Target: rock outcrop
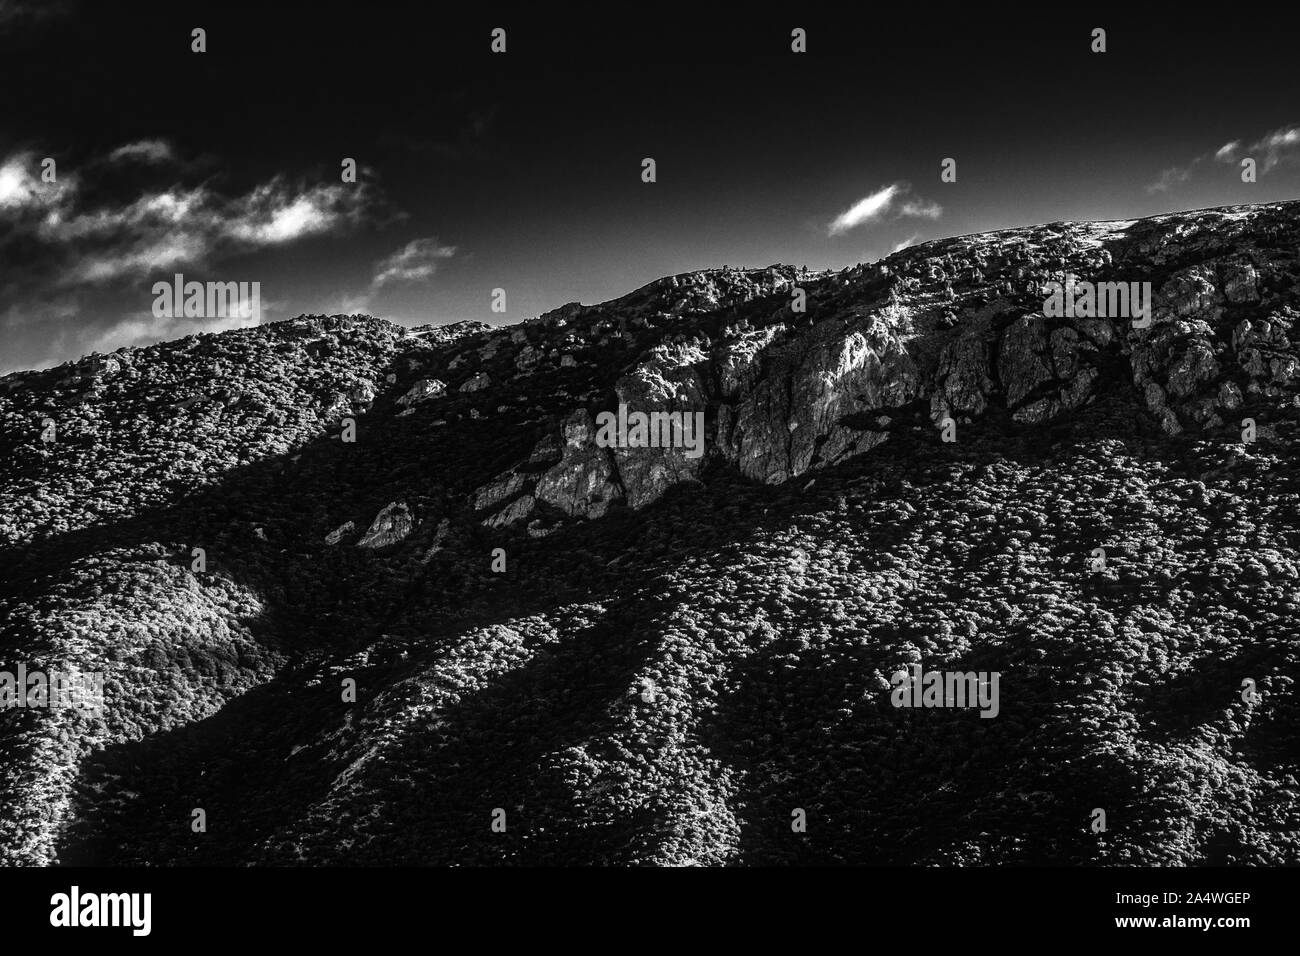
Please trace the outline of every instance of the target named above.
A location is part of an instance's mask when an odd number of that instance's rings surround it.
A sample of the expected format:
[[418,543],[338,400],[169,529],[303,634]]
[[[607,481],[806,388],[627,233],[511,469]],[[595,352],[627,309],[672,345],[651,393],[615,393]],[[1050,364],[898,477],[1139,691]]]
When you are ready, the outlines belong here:
[[[757,482],[781,483],[873,450],[901,428],[935,431],[946,420],[969,423],[997,413],[1024,427],[1041,426],[1095,402],[1099,389],[1132,389],[1164,433],[1235,433],[1252,401],[1294,407],[1300,364],[1291,342],[1297,269],[1294,253],[1264,253],[1282,235],[1299,236],[1292,205],[1187,212],[1136,222],[1052,225],[925,243],[878,263],[833,274],[810,274],[785,267],[672,276],[600,307],[564,306],[537,322],[555,335],[622,327],[632,361],[618,378],[604,377],[606,395],[564,418],[565,457],[532,493],[570,516],[599,517],[615,502],[642,509],[719,460]],[[708,443],[701,458],[687,458],[680,448],[597,447],[592,416],[624,406],[649,413],[704,413]],[[511,349],[512,375],[535,370],[545,353],[541,341],[513,332],[502,339]],[[1080,296],[1062,313],[1048,307],[1052,289]],[[1150,287],[1150,322],[1135,314],[1141,283]],[[796,286],[804,292],[803,312],[792,310]],[[532,512],[520,505],[511,512],[516,521]],[[584,367],[581,355],[564,367]]]
[[396,403],[403,406],[410,406],[442,396],[446,390],[446,384],[436,379],[425,379],[418,380],[405,394],[396,399]]
[[612,503],[623,498],[623,493],[617,482],[613,458],[608,450],[598,447],[595,442],[596,429],[590,414],[585,408],[570,414],[562,425],[563,445],[563,459],[544,473],[536,484],[535,495],[537,499],[554,506],[569,515],[588,518],[600,518]]
[[392,502],[378,513],[366,532],[357,543],[357,547],[375,549],[386,547],[401,542],[411,533],[415,526],[415,521],[408,506],[403,502]]

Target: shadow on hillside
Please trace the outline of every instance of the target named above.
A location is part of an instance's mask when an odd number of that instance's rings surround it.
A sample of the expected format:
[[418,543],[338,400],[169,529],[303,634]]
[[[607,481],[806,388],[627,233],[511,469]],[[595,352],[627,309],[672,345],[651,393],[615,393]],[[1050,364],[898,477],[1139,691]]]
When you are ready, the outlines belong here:
[[[403,865],[574,862],[619,862],[654,822],[651,810],[599,821],[575,819],[569,782],[557,776],[537,787],[537,764],[548,754],[597,741],[617,727],[613,709],[626,700],[636,672],[654,652],[653,637],[633,635],[632,628],[655,608],[650,594],[593,625],[565,632],[561,641],[538,644],[528,662],[504,672],[399,736],[364,715],[367,702],[404,679],[437,676],[437,647],[415,662],[346,670],[365,691],[357,704],[340,704],[337,676],[308,691],[301,686],[302,675],[284,675],[234,700],[209,719],[106,749],[80,784],[82,818],[66,835],[59,856],[64,865],[236,865],[253,861],[277,864]],[[283,842],[264,849],[263,842],[302,822],[315,804],[334,794],[332,786],[356,749],[328,757],[330,736],[354,721],[390,745],[380,761],[365,764],[366,797],[383,802],[378,820],[370,804],[335,806],[318,817],[303,846],[289,852]],[[120,785],[132,791],[131,799],[111,805],[92,799],[98,791],[114,792],[112,776],[132,772]],[[195,806],[207,812],[208,833],[194,835],[188,826]],[[490,830],[492,811],[505,808],[511,826],[504,835]],[[305,741],[314,742],[301,753],[293,753]]]
[[[137,518],[62,535],[0,556],[18,571],[7,588],[10,595],[39,594],[83,557],[153,542],[218,542],[209,552],[210,567],[265,598],[263,614],[249,624],[257,640],[297,660],[330,658],[369,645],[417,607],[429,615],[417,621],[424,639],[550,610],[567,601],[603,602],[624,593],[617,572],[594,573],[625,554],[629,539],[650,540],[658,517],[678,504],[676,492],[639,515],[618,514],[536,541],[515,533],[493,535],[461,517],[457,542],[424,566],[416,558],[429,544],[439,514],[425,514],[417,533],[382,554],[320,544],[323,534],[350,517],[373,514],[390,501],[419,494],[451,511],[466,493],[496,476],[504,459],[525,457],[532,438],[475,440],[484,428],[468,421],[430,434],[426,413],[394,419],[358,418],[363,441],[352,447],[323,438],[302,449],[298,462],[285,454],[228,472],[215,486]],[[168,862],[238,863],[256,854],[255,847],[324,796],[339,769],[331,764],[298,770],[291,748],[342,722],[333,687],[307,692],[303,675],[291,669],[231,701],[206,720],[110,746],[82,766],[86,770],[59,857],[65,863],[159,862],[160,848]],[[614,634],[594,670],[580,636],[568,637],[541,659],[509,673],[449,710],[437,767],[417,770],[442,833],[476,833],[539,755],[597,736],[610,700],[624,692],[649,650]],[[1002,437],[973,428],[970,444],[950,446],[901,435],[862,461],[817,474],[830,486],[844,473],[924,474],[937,483],[952,460],[1040,459],[1052,455],[1045,442],[1083,437],[1133,437],[1121,413],[1061,430],[1023,429]],[[714,519],[643,557],[669,567],[682,549],[725,546],[796,520],[802,506],[797,481],[776,489],[733,479],[720,489],[680,493],[712,495]],[[914,828],[930,826],[929,847],[964,818],[956,795],[928,823],[899,809],[905,822],[875,837],[871,807],[902,801],[953,768],[921,771],[890,793],[866,787],[860,811],[837,810],[868,854],[903,863],[921,857],[922,849],[904,850]],[[773,853],[764,821],[778,820],[788,833],[787,796],[759,792],[745,798],[753,842],[746,861],[763,862]],[[812,751],[782,755],[807,792],[842,787]],[[540,862],[577,837],[559,825],[511,858]],[[998,784],[996,759],[965,768],[971,775],[955,794],[967,800]],[[506,852],[487,834],[453,845],[471,861],[490,862]],[[636,827],[621,817],[599,841],[613,857],[637,841]],[[504,589],[488,570],[490,548],[510,547],[513,585]],[[452,860],[439,843],[411,841],[399,861]],[[883,757],[898,762],[926,743],[900,726],[900,739]],[[427,823],[383,822],[396,847]],[[199,805],[208,812],[207,836],[190,835],[190,811]],[[364,672],[377,685],[401,672],[386,662]],[[407,740],[400,747],[413,763],[434,754]],[[833,859],[838,851],[809,840],[813,859]],[[1114,768],[1098,765],[1080,786],[1112,776]],[[565,562],[555,555],[581,543],[581,561]],[[464,476],[454,487],[429,480],[444,473]],[[1015,722],[1003,720],[994,733],[1010,740]],[[575,702],[575,686],[600,690]],[[874,716],[864,710],[859,729],[865,734]],[[176,555],[175,564],[187,569],[189,555]],[[754,506],[737,510],[736,497]]]
[[[1052,688],[1024,678],[1026,671],[990,648],[941,665],[948,670],[1001,672],[1000,711],[994,719],[982,718],[976,708],[894,708],[887,692],[869,693],[846,713],[836,691],[840,686],[861,685],[865,673],[896,670],[897,659],[834,661],[793,671],[778,667],[785,649],[777,645],[745,661],[734,679],[740,690],[720,705],[704,736],[716,754],[747,772],[734,809],[745,822],[736,861],[743,865],[932,865],[943,863],[1081,864],[1098,862],[1099,842],[1088,828],[1092,810],[1100,806],[1117,819],[1139,804],[1146,783],[1134,767],[1100,746],[1088,732],[1065,720]],[[792,812],[804,810],[806,833],[792,831]],[[773,687],[772,674],[781,673],[784,687]]]

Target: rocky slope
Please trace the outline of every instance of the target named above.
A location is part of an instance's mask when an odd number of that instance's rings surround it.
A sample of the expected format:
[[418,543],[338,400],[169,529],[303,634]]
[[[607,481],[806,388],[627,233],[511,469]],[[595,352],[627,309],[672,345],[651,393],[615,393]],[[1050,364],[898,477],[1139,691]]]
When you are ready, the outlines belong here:
[[[932,242],[838,273],[782,267],[671,276],[600,306],[569,305],[519,325],[404,329],[370,317],[317,317],[114,353],[0,380],[0,666],[104,672],[104,714],[16,707],[0,715],[0,859],[22,863],[700,863],[1300,862],[1297,711],[1300,360],[1291,336],[1300,305],[1300,203],[1178,213],[1135,222],[1056,224]],[[909,664],[1001,672],[1001,713],[891,707],[889,675]],[[618,408],[705,414],[705,452],[597,444],[598,415]],[[1043,313],[1052,283],[1150,282],[1152,319]]]

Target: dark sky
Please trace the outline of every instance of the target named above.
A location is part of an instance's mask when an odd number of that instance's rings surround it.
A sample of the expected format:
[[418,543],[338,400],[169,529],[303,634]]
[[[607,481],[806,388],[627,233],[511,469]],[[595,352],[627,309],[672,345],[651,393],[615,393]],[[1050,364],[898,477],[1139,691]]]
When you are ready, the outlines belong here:
[[[1293,25],[1245,10],[1180,26],[1176,6],[1142,13],[1047,14],[1031,7],[959,15],[928,4],[896,5],[892,19],[875,5],[795,5],[779,15],[730,4],[724,16],[699,5],[594,5],[580,12],[475,4],[455,16],[438,4],[89,4],[0,2],[0,371],[48,366],[91,352],[233,326],[241,320],[155,318],[151,284],[179,272],[196,281],[260,281],[264,322],[308,312],[364,311],[407,324],[520,320],[570,301],[600,302],[664,275],[718,265],[839,267],[882,257],[906,242],[1062,219],[1119,219],[1205,206],[1297,198],[1300,114]],[[341,159],[354,156],[362,171],[356,186],[339,181]],[[791,28],[807,29],[809,53],[790,52]],[[507,28],[507,54],[490,53],[490,30]],[[1092,28],[1107,28],[1107,53],[1090,53]],[[191,53],[191,28],[207,29],[207,53]],[[1239,160],[1256,158],[1258,182],[1242,183]],[[506,289],[508,313],[490,312],[492,289]],[[943,158],[957,159],[957,182],[939,181]],[[57,183],[39,181],[44,157],[56,159]],[[657,183],[641,182],[642,158],[656,159]]]

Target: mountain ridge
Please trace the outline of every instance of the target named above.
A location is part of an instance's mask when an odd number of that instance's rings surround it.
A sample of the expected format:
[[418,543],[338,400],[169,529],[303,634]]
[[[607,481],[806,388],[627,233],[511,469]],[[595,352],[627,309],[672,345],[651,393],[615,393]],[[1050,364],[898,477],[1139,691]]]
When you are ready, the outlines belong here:
[[[1294,462],[1300,367],[1291,335],[1300,302],[1300,203],[1273,203],[1093,224],[1050,224],[936,240],[833,273],[778,266],[669,275],[597,306],[570,303],[519,324],[404,328],[374,317],[314,316],[117,352],[0,378],[0,671],[15,661],[106,672],[106,716],[20,710],[0,717],[0,852],[7,862],[635,862],[1295,862],[1295,748],[1297,483]],[[1004,672],[1000,717],[890,710],[882,685],[896,666],[922,660]],[[706,454],[693,461],[674,448],[600,446],[595,416],[619,406],[706,415]],[[1127,317],[1044,317],[1044,289],[1066,280],[1152,282],[1152,325],[1135,329]],[[1096,805],[1123,822],[1113,839],[1087,830]],[[1232,706],[1244,677],[1260,685],[1264,703]],[[788,825],[796,807],[816,821],[802,840]],[[206,808],[209,832],[190,830],[193,808]],[[496,808],[513,821],[504,835],[489,828]],[[339,697],[346,676],[358,680],[355,703]],[[1088,570],[1098,546],[1110,564]]]

